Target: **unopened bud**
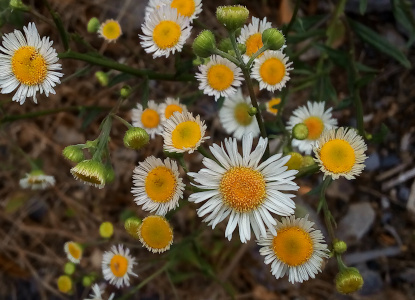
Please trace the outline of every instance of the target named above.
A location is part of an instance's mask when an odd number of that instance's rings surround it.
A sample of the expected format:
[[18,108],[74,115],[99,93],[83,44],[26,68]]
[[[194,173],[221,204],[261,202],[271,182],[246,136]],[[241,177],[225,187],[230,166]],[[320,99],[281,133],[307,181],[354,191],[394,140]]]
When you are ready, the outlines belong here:
[[9,5],[12,10],[14,9],[24,11],[30,11],[30,9],[27,5],[23,4],[21,0],[10,0]]
[[229,52],[227,51],[233,50],[232,44],[230,38],[226,38],[221,40],[218,46],[218,49],[224,52]]
[[279,50],[284,46],[285,42],[285,38],[283,34],[278,30],[274,28],[270,28],[263,31],[262,36],[262,41],[264,46],[271,50]]
[[292,137],[298,140],[303,140],[307,138],[309,133],[308,127],[303,123],[299,123],[295,125],[292,130]]
[[90,19],[87,25],[87,31],[90,33],[94,33],[98,32],[99,29],[101,25],[99,21],[96,17],[94,17]]
[[350,267],[343,270],[336,275],[335,284],[336,282],[336,288],[339,293],[344,294],[349,294],[357,291],[361,289],[363,285],[364,281],[363,278],[357,268],[354,268]]
[[72,287],[72,281],[70,277],[66,275],[61,275],[57,280],[57,282],[58,290],[63,293],[67,293],[71,291]]
[[131,89],[132,90],[130,86],[126,85],[122,87],[120,91],[120,96],[125,99],[129,97],[131,93]]
[[99,230],[100,236],[104,238],[110,238],[113,234],[114,230],[113,225],[111,222],[104,222],[100,224]]
[[347,251],[347,245],[344,241],[336,239],[334,243],[333,244],[333,249],[336,253],[341,254]]
[[219,6],[216,11],[216,16],[219,22],[223,24],[229,31],[234,31],[242,27],[245,23],[249,15],[249,11],[246,7],[239,5],[233,6]]
[[148,133],[142,128],[138,127],[130,127],[126,132],[123,140],[126,147],[131,149],[138,150],[140,149],[149,142],[150,138]]
[[209,30],[203,30],[195,39],[192,46],[194,54],[200,57],[205,58],[209,57],[213,52],[216,47],[216,43],[214,34]]
[[65,159],[77,163],[82,161],[83,159],[84,161],[84,155],[82,150],[79,146],[71,145],[66,147],[65,147],[62,153]]
[[111,165],[107,165],[105,168],[105,179],[106,183],[110,183],[114,181],[115,179],[115,172]]
[[303,159],[301,167],[307,167],[311,166],[315,164],[315,161],[313,157],[309,155],[305,155],[307,156],[303,156]]
[[250,107],[248,110],[248,114],[251,116],[253,116],[257,114],[258,110],[254,107]]
[[109,79],[108,74],[102,71],[97,71],[95,74],[95,76],[99,82],[102,86],[107,86],[109,82]]
[[136,239],[139,239],[138,230],[139,227],[141,223],[141,221],[139,218],[135,217],[130,217],[125,221],[124,226],[126,230],[130,235]]
[[70,262],[67,262],[64,266],[64,273],[67,275],[72,275],[75,271],[76,267],[74,263]]
[[290,157],[289,161],[284,165],[288,167],[288,170],[299,170],[301,167],[303,158],[302,155],[296,152],[291,152],[287,154],[292,156]]

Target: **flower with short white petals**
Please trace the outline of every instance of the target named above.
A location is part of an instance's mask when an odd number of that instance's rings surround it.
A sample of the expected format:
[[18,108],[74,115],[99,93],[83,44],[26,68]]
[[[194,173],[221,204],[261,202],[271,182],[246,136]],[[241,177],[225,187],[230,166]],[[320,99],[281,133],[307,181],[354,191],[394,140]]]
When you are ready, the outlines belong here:
[[22,188],[30,188],[34,190],[42,190],[55,185],[55,180],[54,176],[46,175],[45,174],[42,170],[33,170],[24,177],[25,178],[20,179],[19,183]]
[[141,104],[137,104],[137,108],[132,109],[132,125],[135,127],[140,127],[144,129],[153,139],[156,134],[161,134],[163,128],[160,114],[158,105],[156,104],[154,100],[148,100],[148,106],[145,110]]
[[276,222],[271,213],[286,216],[294,213],[295,204],[292,198],[296,195],[285,193],[287,191],[294,191],[298,189],[297,183],[293,182],[294,176],[298,171],[294,170],[287,170],[286,164],[290,157],[278,153],[259,163],[267,147],[268,139],[260,137],[256,147],[252,152],[253,135],[243,135],[242,144],[242,155],[238,153],[237,139],[225,139],[224,144],[220,146],[215,144],[209,148],[218,162],[205,157],[202,162],[206,168],[202,169],[197,173],[187,173],[194,179],[196,187],[205,191],[190,194],[189,201],[197,203],[207,201],[196,211],[200,217],[205,217],[204,222],[208,222],[212,228],[229,216],[229,220],[226,227],[225,236],[230,240],[235,227],[239,225],[239,234],[241,242],[247,242],[251,237],[251,227],[257,239],[261,236],[266,236],[266,227],[274,233]]
[[129,276],[137,276],[132,269],[136,263],[134,258],[130,255],[130,250],[127,248],[124,249],[123,245],[119,244],[117,249],[115,245],[111,247],[111,251],[107,251],[103,254],[102,265],[102,269],[104,278],[112,284],[119,288],[130,285]]
[[122,34],[122,30],[120,25],[118,21],[111,19],[109,19],[102,23],[98,31],[99,36],[103,38],[108,42],[115,42]]

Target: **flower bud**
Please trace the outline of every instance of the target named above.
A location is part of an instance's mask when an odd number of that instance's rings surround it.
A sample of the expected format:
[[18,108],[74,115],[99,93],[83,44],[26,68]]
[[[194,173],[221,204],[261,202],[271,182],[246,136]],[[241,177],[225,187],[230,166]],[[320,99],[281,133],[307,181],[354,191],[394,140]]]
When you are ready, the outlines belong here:
[[257,115],[255,114],[259,111],[254,107],[250,107],[248,110],[248,114],[251,116]]
[[67,262],[64,266],[64,273],[67,275],[72,275],[75,271],[76,267],[74,263],[70,262]]
[[139,239],[138,230],[139,227],[141,223],[141,221],[139,218],[135,217],[130,217],[125,221],[124,226],[126,230],[130,235],[136,239]]
[[99,21],[96,17],[94,17],[90,19],[87,25],[87,31],[90,33],[94,33],[98,32],[99,29],[101,25]]
[[87,275],[88,276],[84,276],[82,279],[82,284],[84,287],[88,287],[91,286],[94,280],[95,279],[91,276]]
[[340,254],[344,253],[347,249],[347,245],[344,241],[335,239],[333,246],[333,250],[337,253]]
[[288,167],[288,170],[299,170],[301,167],[303,158],[302,155],[296,152],[291,152],[287,154],[292,156],[291,157],[287,163],[284,165]]
[[207,30],[203,30],[195,39],[192,46],[194,54],[200,57],[205,58],[209,57],[213,52],[216,47],[216,43],[214,34],[211,31]]
[[105,186],[107,173],[105,167],[101,162],[94,160],[83,160],[70,170],[70,171],[74,178],[88,185],[94,186],[101,189]]
[[105,179],[106,183],[112,183],[115,179],[115,174],[114,170],[111,165],[107,165],[105,168]]
[[77,163],[85,159],[84,156],[82,149],[78,146],[72,145],[65,147],[62,153],[65,159]]
[[247,45],[238,43],[237,46],[239,50],[239,51],[241,54],[245,54],[246,50],[246,46]]
[[130,86],[128,85],[126,85],[122,87],[120,91],[120,96],[125,99],[129,97],[131,93],[131,89],[132,90]]
[[349,294],[357,291],[361,289],[363,285],[364,281],[363,278],[360,273],[356,268],[349,267],[341,271],[337,274],[335,279],[336,287],[337,291],[342,294]]
[[109,79],[108,74],[102,71],[97,71],[95,74],[95,76],[101,85],[104,86],[104,87],[108,85],[109,81]]
[[249,11],[246,7],[239,5],[233,6],[219,6],[216,11],[216,16],[219,22],[226,27],[228,31],[234,31],[242,27],[246,21],[249,15]]
[[284,46],[285,42],[285,38],[283,34],[278,30],[274,28],[270,28],[263,31],[262,36],[262,41],[264,46],[271,50],[279,50]]
[[63,293],[67,293],[71,291],[72,287],[72,281],[70,277],[66,275],[61,275],[57,280],[57,282],[58,290]]
[[232,44],[230,38],[226,38],[221,40],[218,46],[218,49],[224,52],[229,52],[227,51],[233,50]]
[[123,139],[125,147],[136,150],[139,150],[149,142],[150,138],[148,134],[143,128],[137,127],[132,127],[127,130],[125,134]]
[[314,158],[312,156],[308,155],[304,156],[303,155],[303,159],[301,167],[307,167],[311,166],[315,164]]
[[309,133],[308,127],[303,123],[299,123],[295,125],[292,130],[292,137],[298,140],[303,140],[307,138]]
[[113,234],[114,230],[113,225],[111,222],[104,222],[100,224],[99,230],[100,236],[104,238],[110,238]]
[[14,9],[24,11],[30,11],[30,9],[27,5],[23,4],[21,0],[10,0],[9,5],[9,6],[12,10]]

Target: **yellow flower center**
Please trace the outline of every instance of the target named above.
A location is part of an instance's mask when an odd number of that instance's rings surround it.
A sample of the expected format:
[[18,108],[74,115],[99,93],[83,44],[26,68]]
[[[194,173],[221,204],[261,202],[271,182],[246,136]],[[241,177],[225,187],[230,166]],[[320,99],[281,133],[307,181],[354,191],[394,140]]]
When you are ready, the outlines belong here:
[[118,277],[122,277],[127,273],[128,267],[128,259],[125,257],[119,254],[115,254],[111,259],[110,264],[111,273],[112,272],[114,276]]
[[247,126],[252,123],[253,117],[249,115],[248,111],[250,107],[247,103],[240,103],[236,105],[234,109],[234,117],[237,122],[241,125],[243,126]]
[[265,60],[263,64],[261,66],[259,70],[260,75],[263,81],[268,84],[270,85],[274,85],[282,81],[285,75],[285,65],[277,58],[270,58],[266,60]]
[[341,173],[345,173],[350,171],[356,162],[355,157],[355,153],[353,148],[347,141],[338,139],[334,139],[327,142],[321,147],[320,154],[320,158],[325,168],[331,172],[336,174]]
[[307,139],[311,140],[315,140],[319,138],[324,129],[324,125],[323,121],[320,118],[313,116],[304,120],[303,123],[307,126],[308,130],[308,134]]
[[175,104],[171,104],[167,106],[165,110],[165,115],[166,119],[169,119],[173,114],[173,113],[177,111],[178,112],[182,113],[183,110],[181,106]]
[[98,184],[99,185],[103,184],[103,180],[97,176],[90,174],[82,174],[78,172],[74,172],[74,175],[81,180],[87,182],[94,184]]
[[153,39],[156,45],[161,49],[165,49],[174,47],[179,41],[181,34],[181,28],[176,22],[167,20],[166,21],[162,21],[157,25],[155,27],[153,31]]
[[114,20],[110,20],[103,24],[102,33],[102,34],[106,39],[111,41],[119,38],[122,32],[121,33],[121,28],[118,22]]
[[149,128],[154,128],[158,126],[160,122],[160,117],[157,111],[149,108],[146,108],[142,113],[141,117],[141,121],[144,127]]
[[68,293],[72,288],[72,281],[69,276],[65,275],[63,275],[59,277],[57,281],[58,290],[63,293]]
[[194,148],[201,138],[201,130],[200,126],[197,122],[193,121],[186,121],[179,124],[175,128],[172,133],[172,143],[175,148],[179,149],[190,148]]
[[267,104],[268,108],[267,110],[272,113],[276,115],[278,113],[278,109],[273,107],[281,103],[281,98],[272,98]]
[[234,79],[234,74],[232,70],[228,67],[224,65],[220,64],[218,64],[211,67],[210,67],[207,73],[207,79],[209,84],[214,90],[221,91],[225,90],[230,87]]
[[173,0],[170,7],[178,9],[177,10],[178,14],[183,15],[181,16],[191,17],[195,11],[195,4],[194,0]]
[[255,53],[263,46],[262,39],[262,34],[260,33],[256,33],[250,36],[249,36],[245,43],[246,47],[246,55],[251,56]]
[[40,178],[41,177],[35,176],[33,177],[29,177],[28,179],[28,183],[31,184],[40,184],[44,182],[45,182],[45,180]]
[[68,245],[68,251],[71,256],[75,259],[80,259],[82,254],[82,250],[80,246],[77,244],[73,242],[69,242]]
[[266,186],[264,178],[260,172],[247,167],[233,167],[226,172],[223,176],[220,183],[220,191],[222,195],[224,203],[236,210],[240,212],[245,212],[254,210],[264,202],[266,194]]
[[165,203],[171,200],[175,194],[177,182],[176,183],[176,178],[171,169],[163,166],[159,166],[150,171],[147,176],[145,180],[145,188],[146,192],[150,199],[156,202],[161,203]]
[[141,237],[145,243],[149,247],[153,249],[163,249],[170,245],[172,241],[173,237],[172,229],[166,219],[160,216],[152,215],[154,216],[149,216],[144,219],[142,224],[140,228]]
[[36,85],[42,83],[45,79],[47,75],[47,64],[45,59],[34,47],[30,46],[24,46],[16,50],[12,56],[11,61],[12,71],[18,81],[23,84],[30,86]]
[[303,229],[298,227],[289,227],[278,230],[277,234],[273,239],[272,244],[273,250],[278,259],[287,265],[293,267],[298,266],[303,264],[309,260],[313,253],[313,243],[309,233]]

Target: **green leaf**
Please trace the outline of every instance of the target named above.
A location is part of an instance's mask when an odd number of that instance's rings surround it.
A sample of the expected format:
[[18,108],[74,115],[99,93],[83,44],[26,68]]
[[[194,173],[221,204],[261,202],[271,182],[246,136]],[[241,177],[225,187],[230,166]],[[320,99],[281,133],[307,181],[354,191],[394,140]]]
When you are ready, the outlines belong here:
[[358,62],[355,62],[355,65],[358,71],[370,73],[379,73],[379,70],[375,69]]
[[370,83],[376,76],[376,74],[371,74],[364,76],[360,78],[356,81],[355,85],[357,89],[360,89]]
[[337,93],[332,83],[328,74],[326,74],[319,77],[313,93],[315,98],[318,101],[330,101],[337,102]]
[[345,51],[334,49],[325,45],[320,43],[315,43],[315,47],[321,51],[327,53],[327,54],[332,62],[344,68],[347,68],[350,64],[349,58],[347,53]]
[[377,49],[382,52],[390,56],[407,68],[411,68],[411,63],[407,58],[404,53],[403,53],[397,48],[380,35],[371,29],[364,25],[358,22],[348,19],[350,25],[354,31],[361,39]]
[[415,38],[415,19],[411,9],[411,7],[408,1],[402,0],[391,0],[392,8],[393,13],[396,20],[399,23],[408,31],[409,39],[410,37],[410,41],[409,43],[411,44]]
[[363,15],[365,14],[367,7],[367,0],[360,0],[359,7],[360,14]]

